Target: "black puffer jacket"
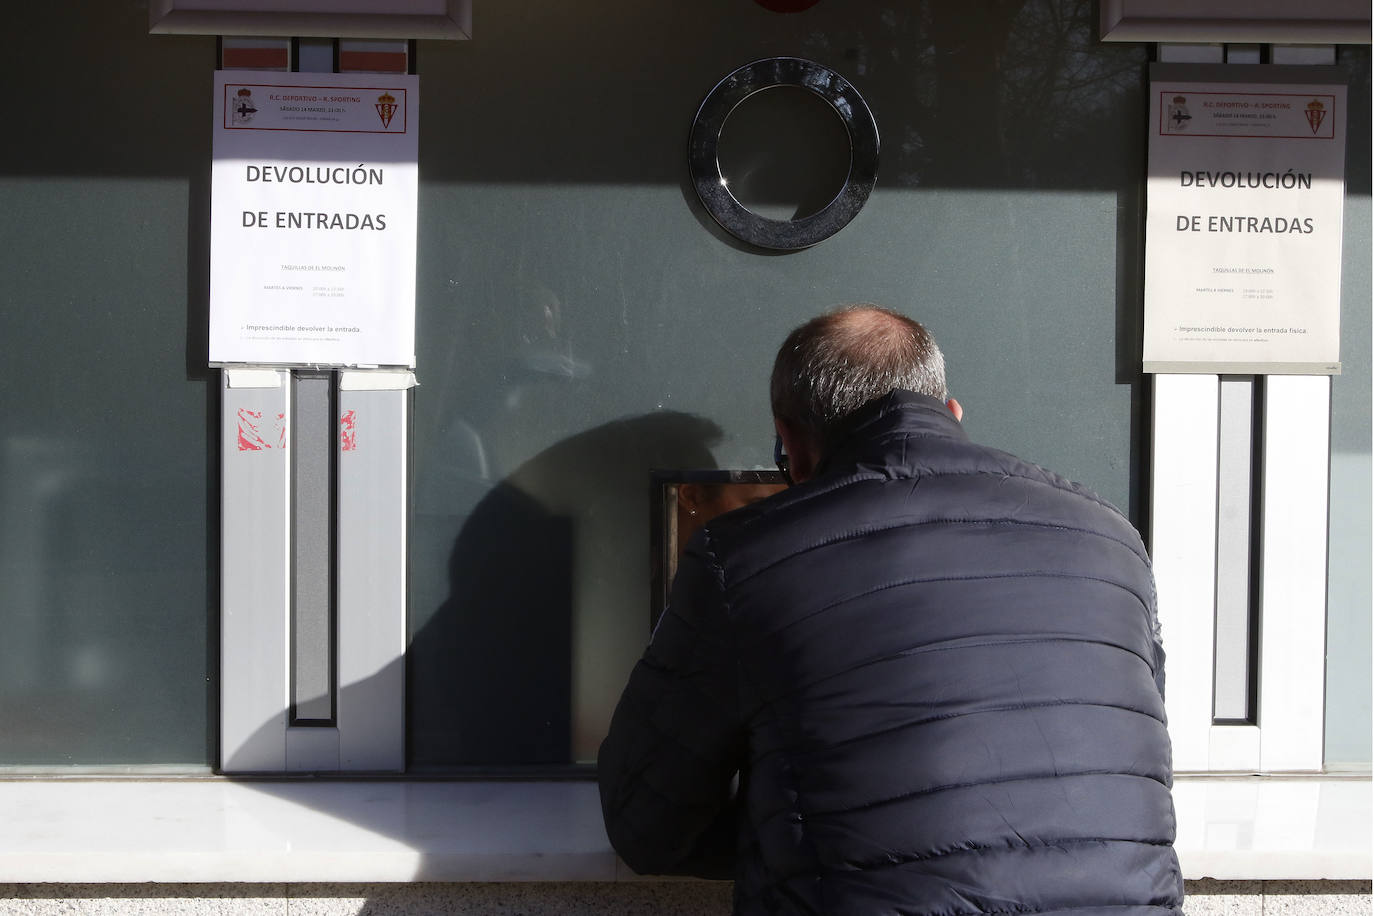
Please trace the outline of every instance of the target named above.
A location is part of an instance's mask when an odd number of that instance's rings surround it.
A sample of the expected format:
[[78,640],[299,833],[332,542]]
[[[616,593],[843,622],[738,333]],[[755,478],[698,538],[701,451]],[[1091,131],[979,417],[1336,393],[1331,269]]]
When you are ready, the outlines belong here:
[[635,871],[736,877],[736,913],[870,914],[1160,913],[1182,907],[1182,881],[1172,845],[1175,830],[1152,577],[1138,534],[1118,512],[1084,489],[1007,454],[972,444],[942,403],[899,391],[867,406],[816,479],[715,522],[693,542],[677,576],[669,606],[619,705],[599,760],[605,822],[615,848]]

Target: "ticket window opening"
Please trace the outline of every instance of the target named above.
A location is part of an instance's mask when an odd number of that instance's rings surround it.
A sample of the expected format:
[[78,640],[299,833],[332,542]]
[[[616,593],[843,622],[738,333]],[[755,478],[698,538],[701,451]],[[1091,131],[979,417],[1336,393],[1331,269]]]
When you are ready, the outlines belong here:
[[677,565],[691,537],[711,520],[725,513],[756,502],[783,490],[787,486],[780,472],[773,470],[746,470],[711,469],[707,470],[664,470],[651,472],[651,548],[652,562],[649,625],[651,632],[666,607]]

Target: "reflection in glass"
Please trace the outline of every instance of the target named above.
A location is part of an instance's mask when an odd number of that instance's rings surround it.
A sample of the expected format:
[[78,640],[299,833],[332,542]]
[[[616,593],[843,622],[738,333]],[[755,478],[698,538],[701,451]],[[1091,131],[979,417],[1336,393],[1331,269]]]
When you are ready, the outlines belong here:
[[[748,2],[703,18],[693,4],[619,4],[588,19],[585,8],[548,6],[553,29],[523,30],[524,4],[489,5],[484,55],[427,61],[436,82],[514,87],[513,91],[434,94],[426,121],[417,295],[421,387],[415,389],[414,509],[410,538],[412,654],[424,659],[407,701],[437,727],[412,731],[412,767],[453,768],[507,753],[506,735],[444,730],[444,711],[471,695],[493,702],[530,692],[525,682],[555,650],[570,658],[571,747],[560,751],[563,762],[593,760],[615,705],[648,636],[646,597],[657,561],[662,596],[669,564],[651,554],[645,474],[652,468],[771,467],[767,370],[786,331],[831,305],[865,299],[887,303],[930,324],[946,345],[956,394],[973,410],[970,433],[1079,479],[1140,519],[1148,465],[1139,439],[1149,402],[1136,363],[1146,47],[1098,42],[1093,0],[972,0],[964,4],[817,4],[802,17],[777,17]],[[687,212],[681,153],[691,106],[714,79],[754,54],[778,49],[817,61],[854,82],[883,126],[882,177],[859,218],[832,239],[792,256],[764,257],[721,244],[708,213]],[[538,552],[560,551],[540,621],[499,587],[550,569],[519,548],[524,524],[538,534]],[[1348,418],[1360,413],[1339,387],[1363,388],[1364,421],[1336,427],[1348,451],[1368,457],[1368,370],[1333,381]],[[1351,638],[1346,662],[1368,684],[1368,642]],[[1350,620],[1369,618],[1366,585],[1348,600]],[[1075,392],[1074,429],[1066,429],[1056,392]],[[1346,338],[1351,351],[1368,354],[1368,320]],[[1368,542],[1368,504],[1360,515],[1350,557]],[[708,419],[714,430],[662,419],[670,411]],[[1348,262],[1357,293],[1368,288],[1368,266]],[[1347,706],[1334,733],[1351,734],[1359,711]],[[535,507],[505,492],[478,503],[503,483],[531,497]],[[531,715],[522,721],[527,735],[553,734]],[[463,584],[486,566],[493,586]],[[1352,82],[1368,86],[1368,50]],[[449,644],[440,609],[458,615]],[[1367,196],[1368,165],[1350,186]],[[663,47],[693,47],[692,55],[664,57]],[[478,655],[484,680],[459,662]],[[491,766],[522,765],[532,751]],[[580,40],[558,42],[558,26]],[[570,519],[563,535],[551,520]]]

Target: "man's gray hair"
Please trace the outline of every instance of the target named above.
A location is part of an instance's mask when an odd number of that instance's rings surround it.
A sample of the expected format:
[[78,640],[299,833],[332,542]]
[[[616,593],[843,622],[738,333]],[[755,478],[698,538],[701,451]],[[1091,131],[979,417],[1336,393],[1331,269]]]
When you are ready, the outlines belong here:
[[819,444],[828,442],[838,424],[865,404],[900,388],[944,400],[948,398],[943,355],[932,337],[921,324],[891,310],[871,305],[854,305],[819,316],[791,332],[778,352],[771,375],[770,392],[774,416],[802,426]]

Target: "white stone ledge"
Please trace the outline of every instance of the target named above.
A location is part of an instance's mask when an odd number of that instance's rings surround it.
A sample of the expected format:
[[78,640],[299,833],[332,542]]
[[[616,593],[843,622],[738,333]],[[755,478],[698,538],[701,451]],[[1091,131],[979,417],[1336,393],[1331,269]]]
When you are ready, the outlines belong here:
[[1178,819],[1177,849],[1185,878],[1246,879],[1370,879],[1374,869],[1371,845],[1372,802],[1370,777],[1202,777],[1180,776],[1175,779],[1174,798]]
[[0,783],[0,882],[255,882],[341,882],[615,880],[618,865],[602,826],[596,785],[588,782],[270,781],[201,778],[176,780],[17,779]]
[[[618,861],[604,833],[595,783],[575,781],[235,780],[213,777],[178,779],[19,778],[0,781],[0,883],[163,883],[615,881],[634,877]],[[1179,778],[1174,792],[1179,818],[1178,850],[1185,877],[1228,879],[1369,879],[1371,875],[1371,792],[1368,778]]]

